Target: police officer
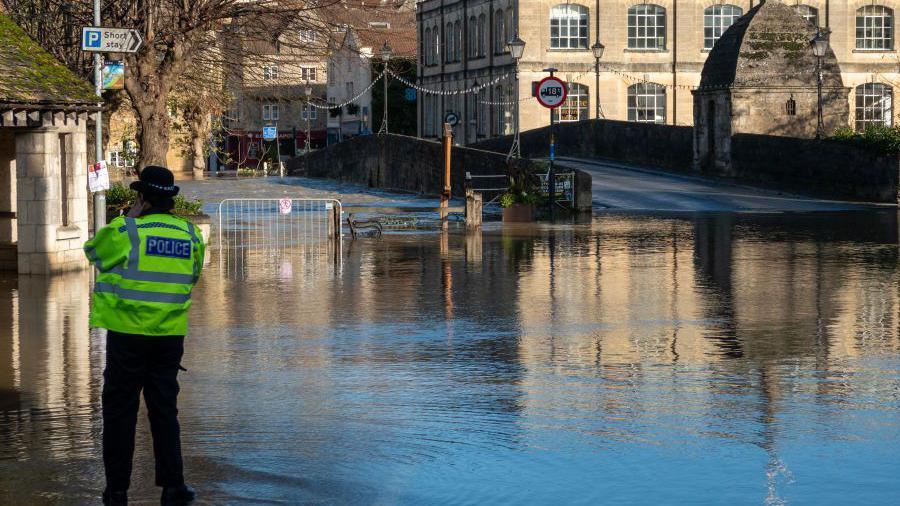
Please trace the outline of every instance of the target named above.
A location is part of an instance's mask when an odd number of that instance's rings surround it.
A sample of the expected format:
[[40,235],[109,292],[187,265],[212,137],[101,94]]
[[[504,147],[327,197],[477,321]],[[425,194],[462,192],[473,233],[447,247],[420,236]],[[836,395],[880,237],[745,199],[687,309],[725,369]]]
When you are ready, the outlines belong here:
[[194,499],[195,492],[184,483],[179,424],[177,418],[178,373],[182,356],[192,289],[200,276],[205,250],[203,239],[193,224],[170,214],[179,190],[170,171],[164,167],[147,166],[131,186],[140,196],[127,216],[116,218],[84,245],[86,255],[98,271],[93,295],[90,327],[107,329],[106,364],[102,397],[103,425],[103,455],[106,477],[103,501],[106,505],[126,504],[132,468],[136,423],[141,391],[144,395],[153,441],[157,485],[162,487],[161,505],[185,505]]

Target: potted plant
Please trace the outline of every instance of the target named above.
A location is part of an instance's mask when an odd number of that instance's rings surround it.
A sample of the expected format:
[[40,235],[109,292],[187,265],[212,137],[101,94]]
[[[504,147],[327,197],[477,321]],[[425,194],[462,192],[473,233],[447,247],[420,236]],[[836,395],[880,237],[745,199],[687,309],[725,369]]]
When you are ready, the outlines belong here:
[[499,201],[502,208],[503,218],[503,222],[516,223],[525,223],[534,221],[534,213],[535,205],[538,201],[539,191],[534,183],[534,179],[529,173],[525,172],[511,177],[508,189],[500,196]]

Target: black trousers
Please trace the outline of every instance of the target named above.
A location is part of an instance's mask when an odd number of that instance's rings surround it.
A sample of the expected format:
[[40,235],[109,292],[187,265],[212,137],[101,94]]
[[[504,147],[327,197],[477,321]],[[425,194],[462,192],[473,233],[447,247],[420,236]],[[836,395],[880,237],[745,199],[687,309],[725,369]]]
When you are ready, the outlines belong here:
[[130,484],[138,409],[142,389],[147,408],[153,442],[157,486],[176,487],[184,484],[177,404],[179,389],[177,377],[183,352],[184,336],[149,336],[124,334],[109,330],[106,349],[106,364],[102,397],[103,421],[103,455],[108,491],[126,491]]

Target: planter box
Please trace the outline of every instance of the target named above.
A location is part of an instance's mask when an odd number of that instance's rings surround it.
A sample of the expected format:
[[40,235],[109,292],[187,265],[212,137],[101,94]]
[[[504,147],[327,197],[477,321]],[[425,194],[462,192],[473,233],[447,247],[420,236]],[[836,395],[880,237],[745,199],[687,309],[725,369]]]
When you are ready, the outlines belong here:
[[533,204],[518,204],[518,203],[502,209],[503,218],[503,222],[508,223],[526,223],[534,221],[534,208]]

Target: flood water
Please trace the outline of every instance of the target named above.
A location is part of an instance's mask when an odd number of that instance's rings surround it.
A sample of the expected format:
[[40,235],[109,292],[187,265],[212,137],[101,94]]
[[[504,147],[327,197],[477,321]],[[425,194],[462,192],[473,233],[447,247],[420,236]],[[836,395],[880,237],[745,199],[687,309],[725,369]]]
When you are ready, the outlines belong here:
[[[900,297],[896,212],[858,212],[841,214],[598,215],[588,225],[514,228],[490,224],[479,234],[402,233],[344,242],[343,269],[299,255],[246,255],[237,268],[213,256],[195,293],[180,404],[187,477],[206,504],[588,504],[611,503],[818,504],[889,504],[900,498]],[[89,274],[5,279],[0,289],[0,504],[92,504],[102,489],[100,398],[104,352],[104,333],[87,329]],[[141,416],[131,497],[140,505],[157,502],[148,425]]]

